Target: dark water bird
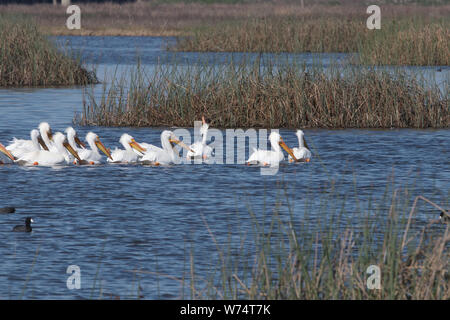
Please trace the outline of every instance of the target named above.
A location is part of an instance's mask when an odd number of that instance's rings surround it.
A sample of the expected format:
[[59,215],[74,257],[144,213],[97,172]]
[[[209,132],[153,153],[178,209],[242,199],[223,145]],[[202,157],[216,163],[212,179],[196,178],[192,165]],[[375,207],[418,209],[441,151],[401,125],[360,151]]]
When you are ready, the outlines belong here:
[[13,207],[3,207],[5,208],[0,208],[0,213],[13,213],[15,212],[15,208]]
[[442,223],[449,224],[450,222],[450,215],[447,211],[447,213],[445,213],[442,211],[441,210],[440,216],[440,220]]
[[32,218],[31,217],[27,217],[25,220],[25,225],[18,225],[14,227],[12,231],[15,232],[31,232],[32,230],[31,223],[33,223],[34,222]]

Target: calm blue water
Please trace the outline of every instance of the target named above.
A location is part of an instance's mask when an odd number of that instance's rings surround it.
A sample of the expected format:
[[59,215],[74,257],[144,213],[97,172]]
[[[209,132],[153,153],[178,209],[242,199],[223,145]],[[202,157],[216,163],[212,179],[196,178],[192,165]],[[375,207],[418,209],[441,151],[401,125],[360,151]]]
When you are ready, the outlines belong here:
[[[450,129],[440,130],[305,130],[306,138],[314,153],[313,162],[303,165],[283,165],[276,176],[261,176],[259,169],[238,164],[228,165],[181,165],[166,167],[103,165],[94,167],[28,168],[17,166],[0,166],[0,206],[16,206],[15,214],[0,214],[0,298],[99,298],[100,292],[116,294],[122,298],[136,297],[138,284],[145,299],[182,297],[182,289],[179,282],[164,275],[188,279],[190,253],[195,257],[197,277],[206,277],[217,260],[217,250],[205,225],[204,219],[220,244],[226,244],[228,236],[238,239],[241,231],[252,233],[248,206],[261,221],[271,215],[280,197],[280,185],[284,180],[296,222],[313,221],[325,213],[317,208],[325,191],[329,191],[330,180],[339,186],[336,192],[347,196],[346,215],[357,215],[355,189],[360,208],[367,209],[369,196],[380,200],[392,177],[395,187],[410,186],[414,197],[420,193],[444,207],[448,204],[450,189]],[[30,130],[44,120],[50,123],[54,131],[62,131],[72,123],[74,112],[82,110],[82,88],[45,88],[41,89],[0,89],[0,142],[5,144],[14,137],[28,138]],[[151,65],[166,57],[161,38],[115,38],[78,37],[69,39],[75,49],[81,49],[88,62],[98,64],[99,70],[109,72],[116,64],[127,65],[135,63],[137,47],[145,65]],[[98,134],[106,146],[115,148],[123,131],[133,135],[137,141],[159,144],[162,128],[99,128],[75,127],[81,137],[91,130]],[[66,286],[68,265],[78,265],[81,269],[81,290],[69,290]],[[12,226],[21,223],[27,215],[36,220],[31,234],[11,233]],[[435,217],[433,210],[422,210],[416,219],[423,225]],[[281,130],[281,134],[289,146],[297,146],[297,141],[293,131]],[[184,53],[185,63],[194,63],[199,54]],[[137,278],[129,270],[139,269],[159,274],[142,274]],[[305,213],[306,203],[313,204],[312,209]],[[189,297],[188,281],[184,293]],[[221,60],[228,57],[220,54]]]

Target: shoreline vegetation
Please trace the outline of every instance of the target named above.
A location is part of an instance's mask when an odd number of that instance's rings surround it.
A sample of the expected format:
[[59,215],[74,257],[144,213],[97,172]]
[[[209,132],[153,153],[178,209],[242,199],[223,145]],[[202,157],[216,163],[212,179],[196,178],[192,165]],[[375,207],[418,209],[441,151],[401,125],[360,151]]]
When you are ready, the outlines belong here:
[[86,70],[82,65],[79,59],[77,59],[68,52],[64,52],[56,47],[53,43],[40,33],[36,25],[28,18],[20,16],[7,16],[0,14],[0,87],[46,86],[88,85],[92,83],[98,83],[95,72]]
[[[211,267],[210,274],[200,275],[195,273],[195,253],[190,253],[190,278],[181,286],[189,288],[191,299],[316,299],[324,300],[335,299],[444,300],[450,299],[450,253],[448,249],[450,242],[450,225],[439,222],[439,206],[423,196],[412,197],[415,187],[409,186],[394,188],[393,181],[388,183],[384,195],[378,200],[371,197],[367,203],[359,205],[348,215],[348,200],[354,197],[358,198],[356,185],[354,194],[343,195],[339,193],[339,185],[332,182],[319,200],[320,205],[314,206],[315,201],[305,199],[306,205],[303,219],[294,216],[287,183],[283,182],[277,191],[277,204],[261,214],[254,212],[249,203],[248,212],[253,227],[252,232],[229,232],[229,243],[219,243],[210,229],[207,220],[203,217],[205,228],[217,249],[218,262]],[[369,288],[373,281],[374,268],[369,270],[369,266],[379,267],[380,288]],[[246,213],[237,213],[237,219],[242,219]],[[313,218],[307,218],[313,209]]]
[[312,2],[306,1],[304,7],[297,1],[236,1],[232,3],[225,1],[164,1],[160,0],[121,4],[107,3],[81,3],[81,30],[68,30],[65,25],[68,16],[65,12],[65,7],[48,4],[24,5],[12,4],[0,6],[0,14],[20,14],[32,17],[39,26],[41,32],[48,35],[143,36],[175,36],[177,40],[175,45],[168,45],[168,49],[175,51],[218,52],[348,52],[361,54],[358,63],[370,65],[450,65],[450,45],[447,40],[450,36],[450,5],[432,1],[403,4],[385,3],[380,5],[382,11],[381,30],[368,30],[365,23],[369,16],[366,12],[367,6],[347,0],[337,2],[322,0]]
[[[146,1],[119,4],[113,3],[78,3],[82,13],[82,30],[69,30],[64,26],[68,16],[65,11],[65,7],[48,4],[36,4],[32,5],[16,4],[0,5],[0,13],[9,14],[21,14],[28,15],[34,18],[43,33],[51,35],[66,35],[131,36],[161,36],[192,35],[194,30],[200,27],[212,27],[219,23],[240,21],[256,19],[284,18],[304,20],[311,19],[340,19],[344,21],[356,21],[364,24],[368,17],[366,4],[349,0],[331,1],[324,0],[304,1],[305,7],[301,6],[300,2],[287,0],[273,1],[252,0],[248,1],[194,1],[152,0]],[[382,24],[384,19],[421,18],[430,20],[444,18],[448,18],[450,14],[450,5],[435,1],[428,0],[396,5],[392,0],[385,3],[376,3],[382,8]]]
[[359,53],[356,63],[368,65],[414,65],[418,66],[445,65],[450,65],[450,19],[442,20],[433,20],[429,22],[404,18],[400,20],[392,20],[384,21],[381,30],[367,30],[364,20],[344,20],[337,18],[304,19],[300,20],[290,17],[282,18],[258,19],[230,23],[228,22],[209,27],[199,28],[192,36],[178,37],[176,43],[168,48],[173,51],[210,52],[244,52],[301,53],[308,52],[317,53],[328,52]]
[[[157,281],[161,278],[173,280],[180,286],[180,295],[176,299],[288,300],[450,300],[450,224],[443,223],[439,218],[442,207],[420,194],[416,185],[395,186],[393,177],[389,177],[384,193],[379,197],[368,194],[368,201],[361,202],[356,180],[354,192],[342,194],[340,183],[331,179],[319,197],[313,199],[307,190],[300,204],[292,202],[289,183],[280,180],[277,184],[274,203],[265,207],[262,212],[254,212],[249,198],[244,212],[237,210],[232,215],[227,231],[219,240],[210,228],[211,219],[202,215],[204,233],[216,250],[211,256],[209,269],[199,271],[196,261],[197,253],[190,242],[185,245],[185,269],[182,275],[167,274],[158,270],[141,268],[127,271],[137,276],[149,277]],[[251,231],[238,228],[242,220],[251,224]],[[294,205],[304,205],[304,210],[294,213]],[[443,194],[442,204],[448,205],[449,197]],[[99,299],[106,299],[114,297],[99,293]],[[136,298],[145,294],[137,289]]]
[[336,66],[324,68],[320,65],[309,67],[282,60],[261,61],[257,59],[250,64],[244,61],[222,65],[200,63],[194,66],[180,66],[174,63],[156,65],[150,72],[139,64],[120,76],[109,80],[104,84],[101,98],[96,98],[93,89],[85,89],[82,114],[76,114],[74,122],[79,125],[118,126],[172,126],[189,127],[204,115],[214,127],[221,128],[430,128],[450,128],[450,112],[447,86],[444,93],[434,84],[428,88],[417,76],[398,69],[391,71],[372,68],[349,66],[342,67]]

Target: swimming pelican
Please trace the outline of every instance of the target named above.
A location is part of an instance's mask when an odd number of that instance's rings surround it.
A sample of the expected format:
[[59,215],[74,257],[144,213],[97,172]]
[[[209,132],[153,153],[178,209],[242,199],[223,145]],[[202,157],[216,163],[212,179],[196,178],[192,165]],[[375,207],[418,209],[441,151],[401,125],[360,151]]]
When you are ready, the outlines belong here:
[[27,153],[15,161],[20,164],[31,165],[50,166],[62,164],[71,162],[70,157],[68,151],[77,159],[81,161],[77,153],[70,145],[67,141],[65,136],[62,133],[58,132],[53,135],[54,148],[58,151],[37,150]]
[[66,127],[65,134],[66,132],[68,142],[73,149],[79,153],[84,149],[86,148],[85,144],[80,140],[76,132],[73,128],[74,127],[68,127],[67,129]]
[[42,138],[44,145],[48,148],[43,147],[43,149],[49,151],[54,152],[58,152],[58,151],[56,147],[52,142],[51,140],[53,139],[53,134],[49,124],[46,122],[40,122],[39,127],[40,137]]
[[289,162],[300,161],[302,161],[309,162],[312,156],[311,157],[311,152],[308,148],[305,138],[304,139],[304,134],[302,130],[297,130],[296,134],[298,138],[299,143],[299,147],[297,148],[293,148],[293,152],[297,160],[294,160],[290,155],[289,158]]
[[110,158],[107,159],[108,162],[119,163],[133,163],[138,161],[139,155],[132,150],[135,149],[141,153],[144,154],[147,150],[143,148],[135,141],[133,137],[126,133],[121,136],[119,141],[123,146],[126,149],[124,150],[116,148],[112,153]]
[[[0,143],[0,152],[4,154],[10,159],[14,162],[15,160],[14,156],[8,151],[4,145]],[[0,164],[1,164],[5,163],[1,160],[1,156],[0,158]]]
[[95,133],[89,132],[86,136],[86,141],[91,149],[82,149],[79,151],[79,155],[82,160],[87,162],[90,164],[99,164],[101,160],[101,155],[98,150],[99,148],[109,159],[113,160],[111,154],[107,148],[103,144]]
[[18,139],[14,138],[12,143],[6,147],[11,153],[15,158],[19,158],[25,154],[31,152],[35,151],[40,150],[40,144],[43,148],[47,148],[45,144],[40,136],[39,131],[34,128],[30,133],[31,140]]
[[37,130],[33,129],[30,133],[31,140],[19,139],[14,137],[12,142],[6,147],[16,158],[21,157],[23,154],[37,150],[36,149],[36,144],[38,149],[40,144],[44,150],[48,150],[48,148]]
[[292,151],[284,142],[280,134],[276,132],[272,132],[269,136],[269,140],[271,144],[272,150],[267,150],[255,149],[246,162],[248,165],[253,164],[260,164],[264,166],[270,165],[271,166],[277,166],[280,161],[284,160],[284,156],[282,150],[281,152],[280,146],[290,155],[295,159],[296,159]]
[[206,122],[204,117],[202,115],[202,125],[200,129],[200,132],[202,139],[189,146],[189,148],[193,151],[189,151],[187,154],[187,159],[193,159],[200,158],[200,157],[204,160],[211,156],[212,150],[211,146],[206,145],[207,134],[209,126]]
[[139,161],[144,164],[154,164],[154,165],[175,163],[179,156],[173,147],[172,142],[181,146],[181,147],[186,148],[190,152],[194,152],[187,145],[178,139],[172,131],[166,130],[161,133],[161,142],[162,148],[156,147],[149,149]]

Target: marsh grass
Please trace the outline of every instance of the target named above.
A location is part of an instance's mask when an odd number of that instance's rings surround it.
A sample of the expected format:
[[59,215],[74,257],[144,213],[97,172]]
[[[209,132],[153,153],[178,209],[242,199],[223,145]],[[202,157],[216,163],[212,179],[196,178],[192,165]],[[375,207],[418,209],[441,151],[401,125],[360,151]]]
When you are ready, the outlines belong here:
[[[342,194],[338,183],[331,181],[320,194],[313,197],[306,189],[303,199],[297,201],[303,202],[303,210],[294,210],[297,203],[292,200],[288,182],[279,182],[274,190],[277,201],[272,205],[264,204],[263,209],[256,212],[247,198],[247,212],[236,211],[228,225],[228,235],[217,236],[210,228],[207,217],[202,215],[203,232],[209,236],[212,245],[217,251],[210,256],[209,267],[201,268],[196,259],[195,247],[185,253],[189,263],[183,277],[142,269],[131,271],[152,277],[164,277],[178,282],[181,289],[180,297],[184,300],[186,288],[190,299],[261,299],[354,300],[358,299],[421,300],[448,300],[450,296],[450,225],[441,223],[438,218],[441,208],[449,205],[449,198],[444,195],[440,206],[422,195],[415,196],[415,186],[396,187],[393,181],[389,181],[383,194],[375,196],[369,194],[363,201],[355,182],[354,193]],[[373,271],[368,272],[368,266],[378,266],[380,271],[380,289],[368,288],[369,279]],[[251,229],[238,227],[243,224],[249,224]]]
[[450,32],[450,20],[437,20],[429,22],[408,19],[408,20],[393,21],[384,25],[381,32],[373,32],[365,41],[361,41],[359,47],[360,59],[362,63],[374,65],[415,65],[419,66],[436,65],[450,65]]
[[[49,3],[42,3],[31,5],[16,4],[0,5],[0,13],[15,14],[24,14],[34,17],[42,33],[56,35],[92,35],[155,36],[192,35],[195,28],[213,26],[219,23],[256,19],[285,18],[293,17],[297,19],[329,19],[338,18],[342,20],[357,20],[364,22],[368,16],[366,12],[367,4],[361,2],[348,0],[330,1],[323,0],[304,1],[306,6],[302,7],[300,1],[287,0],[267,1],[252,0],[248,1],[165,1],[154,0],[149,1],[118,3],[106,2],[102,3],[90,2],[79,3],[82,13],[82,26],[80,30],[69,30],[64,26],[67,16],[62,7],[53,5]],[[383,19],[398,18],[415,16],[437,18],[450,16],[450,5],[437,0],[432,2],[428,0],[412,3],[399,4],[392,1],[385,1],[381,3]]]
[[390,71],[380,69],[332,66],[326,69],[320,66],[307,67],[290,62],[280,62],[276,65],[271,61],[263,61],[259,58],[249,64],[244,62],[221,65],[199,64],[194,66],[160,65],[151,70],[147,70],[139,65],[130,72],[125,72],[104,83],[101,99],[96,98],[93,90],[86,90],[82,114],[77,114],[74,121],[81,125],[122,126],[190,126],[203,115],[209,120],[212,126],[222,128],[255,127],[280,128],[447,128],[450,124],[450,112],[448,102],[448,85],[442,93],[436,85],[427,86],[418,77],[400,70]]
[[[306,206],[303,218],[293,214],[293,207],[286,187],[282,187],[278,204],[262,215],[248,208],[253,230],[250,234],[240,233],[241,241],[219,243],[204,218],[205,227],[217,249],[217,265],[209,271],[215,276],[207,275],[193,284],[196,299],[370,299],[437,299],[448,300],[450,296],[449,254],[450,234],[449,226],[436,221],[439,211],[418,199],[426,199],[431,205],[435,204],[422,196],[412,198],[410,189],[387,187],[384,196],[377,201],[371,197],[366,205],[358,206],[356,212],[349,208],[347,202],[358,195],[340,195],[337,188],[321,195],[320,204]],[[372,265],[378,266],[380,270],[381,289],[367,289],[368,276],[367,268]]]
[[223,52],[288,52],[292,53],[311,52],[356,52],[360,54],[360,63],[374,65],[450,65],[450,51],[450,19],[444,19],[406,18],[382,20],[381,30],[367,30],[365,18],[351,18],[335,17],[301,18],[292,16],[290,17],[279,17],[259,18],[219,23],[206,27],[198,28],[189,36],[179,36],[175,45],[169,46],[169,50],[178,51]]
[[288,52],[292,53],[313,52],[356,52],[360,41],[364,41],[368,34],[368,30],[365,26],[365,21],[360,19],[351,20],[349,19],[320,17],[316,18],[299,18],[294,16],[282,17],[258,18],[234,21],[227,21],[213,25],[200,27],[193,30],[193,34],[185,37],[179,36],[175,45],[168,48],[173,51],[222,52]]
[[68,51],[64,52],[60,50],[39,32],[36,25],[30,20],[22,16],[12,16],[0,15],[0,86],[4,87],[13,86],[17,87],[24,86],[50,86],[73,85],[84,85],[97,82],[95,73],[87,71],[82,65],[79,59],[72,56]]

